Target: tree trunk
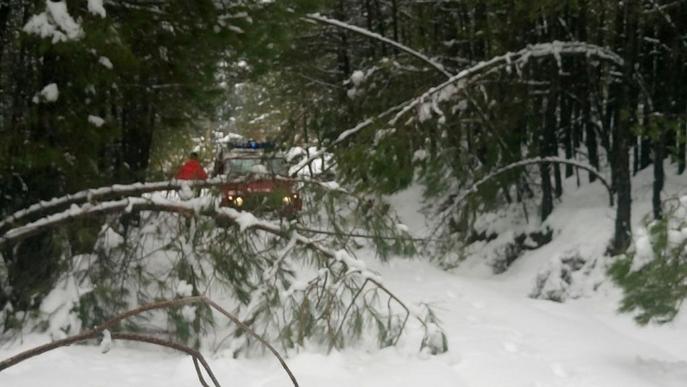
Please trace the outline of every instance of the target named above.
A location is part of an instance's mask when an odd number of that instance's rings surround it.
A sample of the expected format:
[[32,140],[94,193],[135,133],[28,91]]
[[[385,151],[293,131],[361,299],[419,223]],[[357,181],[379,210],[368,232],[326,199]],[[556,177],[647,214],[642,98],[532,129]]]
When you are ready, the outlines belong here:
[[[564,141],[565,155],[567,159],[573,159],[574,157],[573,135],[574,131],[573,122],[573,117],[572,100],[562,94],[560,98],[561,112],[561,118],[560,125],[563,129],[564,133]],[[573,167],[569,165],[565,165],[565,177],[568,178],[572,176],[574,172]],[[568,88],[567,82],[563,84],[563,90]]]
[[549,170],[549,163],[540,163],[540,169],[542,189],[541,216],[541,221],[544,222],[553,211],[553,199],[551,182]]
[[[558,139],[557,132],[559,124],[556,114],[557,112],[558,101],[560,97],[558,79],[558,75],[553,75],[552,84],[552,88],[547,98],[545,115],[544,120],[544,137],[545,147],[544,156],[558,156]],[[559,199],[562,194],[562,182],[560,166],[557,164],[552,165],[555,184],[555,197]]]
[[397,42],[399,42],[398,13],[398,0],[391,0],[392,17],[393,39]]
[[652,160],[651,158],[652,140],[647,136],[642,136],[640,139],[639,149],[640,148],[639,154],[638,169],[642,170],[649,166]]
[[665,150],[667,130],[661,124],[661,133],[654,145],[654,174],[653,189],[652,204],[654,219],[658,220],[662,219],[662,206],[661,195],[664,185],[664,172],[663,161],[665,157]]
[[678,175],[682,175],[684,173],[686,166],[685,138],[687,134],[687,123],[684,122],[677,125],[679,132],[676,137],[677,141],[677,162],[678,166],[677,171]]
[[615,83],[612,88],[616,99],[612,132],[613,136],[613,161],[614,185],[617,195],[617,206],[614,237],[612,245],[612,254],[621,254],[630,246],[632,234],[631,227],[631,206],[632,202],[631,189],[631,177],[629,161],[629,156],[631,133],[635,120],[634,112],[637,105],[637,92],[634,83],[634,75],[638,44],[638,38],[637,34],[639,6],[638,0],[628,0],[623,5],[622,11],[625,17],[620,17],[617,31],[622,31],[617,38],[619,42],[624,42],[623,54],[624,58],[623,80],[622,84]]

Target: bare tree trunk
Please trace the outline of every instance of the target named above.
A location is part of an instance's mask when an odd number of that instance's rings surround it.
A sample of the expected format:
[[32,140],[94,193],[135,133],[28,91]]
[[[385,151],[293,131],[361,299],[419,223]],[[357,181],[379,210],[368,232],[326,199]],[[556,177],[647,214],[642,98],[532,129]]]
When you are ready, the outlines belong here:
[[652,204],[654,219],[658,220],[662,219],[661,193],[664,186],[664,172],[663,161],[665,157],[665,148],[667,136],[667,130],[661,124],[661,133],[654,145],[654,174],[653,189]]
[[677,171],[678,175],[682,175],[686,168],[686,163],[685,140],[685,136],[687,136],[687,123],[683,122],[683,123],[678,124],[678,130],[679,132],[676,137],[677,139],[677,160],[678,166]]
[[398,19],[398,0],[391,0],[392,8],[392,21],[393,35],[393,39],[398,42],[399,42],[399,29],[398,24],[399,26]]
[[616,255],[623,252],[630,246],[632,234],[631,227],[631,207],[632,203],[631,188],[631,177],[629,161],[629,156],[631,133],[635,120],[634,112],[637,105],[637,96],[634,84],[634,75],[638,44],[638,38],[637,34],[639,5],[638,0],[628,0],[623,5],[623,9],[618,10],[624,14],[619,18],[620,23],[617,27],[619,42],[624,41],[624,47],[623,54],[625,61],[622,84],[614,84],[613,89],[617,99],[614,111],[613,140],[613,159],[614,187],[618,195],[614,238],[611,252]]

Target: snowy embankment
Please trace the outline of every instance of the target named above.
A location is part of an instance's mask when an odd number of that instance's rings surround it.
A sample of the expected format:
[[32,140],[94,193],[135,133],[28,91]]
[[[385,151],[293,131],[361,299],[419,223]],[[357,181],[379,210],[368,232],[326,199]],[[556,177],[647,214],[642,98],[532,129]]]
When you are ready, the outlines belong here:
[[[434,307],[448,336],[449,352],[433,357],[418,351],[422,334],[416,323],[402,339],[397,347],[379,350],[360,347],[325,355],[314,347],[292,356],[288,361],[302,386],[401,386],[540,387],[559,386],[592,387],[683,387],[687,378],[687,315],[683,312],[675,322],[666,326],[641,328],[635,325],[630,316],[616,314],[619,291],[602,276],[605,259],[593,260],[602,256],[612,232],[614,211],[608,207],[607,193],[600,184],[584,184],[579,190],[570,179],[564,196],[547,223],[554,231],[553,241],[537,250],[526,252],[502,275],[491,274],[477,253],[454,272],[445,272],[424,261],[393,260],[387,265],[368,259],[369,266],[380,271],[387,286],[409,304],[428,303]],[[151,347],[114,343],[112,350],[104,355],[95,345],[63,348],[23,363],[0,373],[0,386],[185,386],[198,385],[190,358]],[[223,385],[242,386],[289,386],[290,382],[275,359],[268,357],[253,359],[232,359],[229,353],[220,353],[207,359]],[[585,268],[573,274],[573,284],[565,289],[567,302],[560,303],[530,298],[538,274],[556,269],[564,257],[577,256],[588,258]],[[418,220],[417,204],[419,199],[418,191],[410,190],[391,199],[403,218],[419,236],[428,230]],[[643,215],[650,211],[651,171],[644,171],[635,179],[634,214],[635,229]],[[24,341],[0,348],[1,359],[45,341],[45,337],[29,336]],[[687,190],[685,178],[670,175],[665,192],[670,195]],[[508,224],[498,224],[505,231]]]

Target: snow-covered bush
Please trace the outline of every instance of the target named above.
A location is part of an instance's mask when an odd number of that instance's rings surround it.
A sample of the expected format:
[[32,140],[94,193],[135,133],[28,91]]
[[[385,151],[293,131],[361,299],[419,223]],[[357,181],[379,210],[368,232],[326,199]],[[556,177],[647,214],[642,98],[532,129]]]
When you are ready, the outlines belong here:
[[585,267],[589,269],[586,259],[580,256],[578,252],[572,252],[559,257],[551,261],[548,266],[539,273],[536,278],[534,287],[529,296],[533,298],[549,300],[557,302],[563,302],[570,298],[578,298],[581,294],[575,283],[580,275],[588,274],[588,270],[583,270]]
[[425,315],[422,322],[425,329],[424,337],[421,343],[421,350],[429,353],[433,355],[444,353],[448,351],[448,339],[443,329],[441,328],[439,319],[433,311],[426,303],[422,305],[425,309]]
[[687,296],[687,195],[677,199],[673,199],[664,203],[664,219],[654,221],[645,220],[644,225],[635,232],[633,249],[627,254],[618,258],[617,262],[611,267],[610,274],[623,290],[624,294],[620,307],[621,311],[634,313],[635,320],[642,325],[650,322],[661,323],[672,321],[679,312],[682,303]]

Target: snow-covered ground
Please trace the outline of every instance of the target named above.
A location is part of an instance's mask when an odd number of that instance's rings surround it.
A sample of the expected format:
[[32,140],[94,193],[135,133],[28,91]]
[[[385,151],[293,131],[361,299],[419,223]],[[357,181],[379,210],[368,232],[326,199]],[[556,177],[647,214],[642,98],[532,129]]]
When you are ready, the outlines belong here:
[[[369,264],[381,273],[388,287],[409,304],[428,303],[435,309],[448,336],[449,352],[436,356],[420,353],[419,346],[422,334],[416,322],[396,347],[379,350],[360,346],[327,355],[316,348],[306,349],[290,357],[288,362],[302,386],[364,386],[547,387],[551,386],[598,387],[683,387],[687,385],[687,315],[683,312],[672,325],[638,327],[629,315],[616,314],[619,291],[601,276],[603,259],[598,261],[599,268],[588,276],[578,277],[573,294],[582,297],[559,303],[529,298],[538,273],[554,267],[561,257],[577,253],[585,257],[601,257],[612,232],[614,212],[608,206],[607,195],[599,183],[578,188],[569,180],[565,195],[547,223],[555,230],[553,242],[518,259],[505,274],[491,275],[478,258],[468,258],[464,265],[453,272],[444,272],[426,261],[398,259],[385,264],[370,260]],[[198,385],[190,358],[153,347],[115,343],[109,353],[103,355],[95,345],[63,348],[27,361],[0,373],[0,387],[40,386],[183,386]],[[209,361],[223,386],[290,386],[289,380],[274,358],[233,359],[228,353],[209,356]],[[416,226],[414,231],[421,235],[426,229],[417,219],[418,190],[411,190],[391,198],[405,222]],[[650,210],[651,171],[644,171],[635,180],[635,224]],[[45,341],[45,337],[35,335],[0,349],[0,359]],[[672,194],[687,191],[687,179],[669,175],[666,192]]]

